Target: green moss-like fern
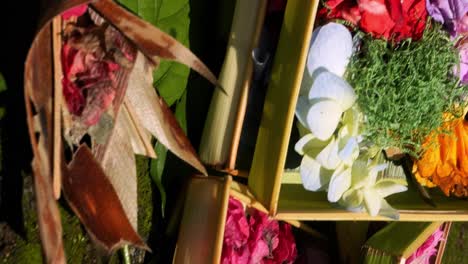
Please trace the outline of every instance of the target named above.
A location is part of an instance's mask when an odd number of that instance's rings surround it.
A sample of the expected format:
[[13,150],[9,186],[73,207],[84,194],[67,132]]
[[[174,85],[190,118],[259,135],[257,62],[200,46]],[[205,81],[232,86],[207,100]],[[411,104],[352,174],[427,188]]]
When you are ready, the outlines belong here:
[[382,148],[397,147],[406,153],[417,155],[421,149],[421,144],[430,132],[441,126],[444,112],[451,112],[455,114],[454,104],[460,101],[460,95],[463,90],[455,77],[451,76],[452,68],[459,64],[458,53],[448,35],[442,30],[440,25],[432,23],[427,28],[422,39],[418,41],[407,40],[395,46],[380,39],[373,39],[367,35],[363,37],[361,49],[351,59],[347,74],[347,79],[354,88],[358,96],[358,103],[367,118],[365,124],[365,138],[371,142]]

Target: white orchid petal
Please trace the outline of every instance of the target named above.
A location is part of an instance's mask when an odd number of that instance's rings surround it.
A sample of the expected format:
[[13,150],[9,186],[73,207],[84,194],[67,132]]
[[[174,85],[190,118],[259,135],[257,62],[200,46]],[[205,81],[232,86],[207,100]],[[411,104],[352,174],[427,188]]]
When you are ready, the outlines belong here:
[[381,180],[383,181],[379,181],[374,187],[374,190],[378,192],[381,197],[384,198],[390,195],[406,191],[408,189],[406,186],[392,182],[391,180]]
[[358,136],[359,134],[359,127],[362,116],[361,112],[359,111],[357,106],[356,105],[345,111],[343,115],[342,122],[344,128],[345,126],[348,130],[348,133],[353,136]]
[[328,191],[328,200],[331,202],[337,202],[342,197],[343,193],[349,189],[351,184],[351,169],[347,169],[341,170],[341,171],[337,169],[331,178]]
[[363,202],[363,195],[361,190],[359,190],[351,188],[344,193],[343,193],[341,202],[339,203],[348,209],[354,208],[361,207]]
[[326,140],[332,136],[336,129],[340,120],[342,114],[342,110],[340,106],[336,101],[329,99],[324,99],[316,102],[310,108],[307,114],[307,124],[312,133],[320,140]]
[[311,158],[315,158],[330,141],[324,141],[320,140],[313,135],[314,134],[308,133],[310,134],[307,134],[298,141],[295,145],[295,150],[298,154],[303,155],[307,155],[311,157]]
[[379,212],[379,215],[391,218],[395,220],[399,220],[399,211],[394,208],[384,199],[382,199],[381,202],[381,208]]
[[320,189],[323,185],[320,176],[321,167],[319,163],[318,163],[313,159],[307,156],[304,156],[301,163],[300,168],[300,173],[302,181],[304,188],[310,191],[316,191]]
[[344,74],[351,55],[353,51],[353,43],[350,31],[343,25],[335,23],[329,23],[321,27],[318,27],[313,33],[312,39],[307,61],[307,68],[311,76],[318,68],[324,68],[340,76]]
[[358,159],[353,163],[352,170],[352,186],[355,188],[361,188],[368,185],[369,181],[369,169],[366,162],[360,159]]
[[331,170],[335,170],[342,162],[338,155],[338,142],[333,138],[327,146],[321,150],[319,154],[317,155],[316,160],[317,162],[327,169]]
[[368,213],[372,216],[376,216],[378,214],[381,207],[382,201],[383,200],[375,190],[369,189],[365,189],[364,191],[363,189],[364,203]]
[[354,137],[350,137],[343,149],[340,150],[338,154],[339,158],[348,166],[352,166],[353,162],[355,161],[359,154],[359,146],[356,138]]
[[301,155],[304,155],[304,149],[306,145],[306,144],[315,138],[312,134],[308,134],[303,137],[296,143],[294,148],[297,153]]
[[353,88],[343,79],[336,75],[330,72],[325,71],[320,73],[319,73],[313,83],[311,88],[309,92],[309,100],[321,98],[327,98],[336,100],[340,105],[343,111],[349,109],[355,102],[357,97],[355,93]]
[[301,124],[306,128],[309,129],[309,127],[307,121],[307,115],[311,106],[309,101],[307,97],[303,96],[299,96],[298,99],[296,106],[296,116]]

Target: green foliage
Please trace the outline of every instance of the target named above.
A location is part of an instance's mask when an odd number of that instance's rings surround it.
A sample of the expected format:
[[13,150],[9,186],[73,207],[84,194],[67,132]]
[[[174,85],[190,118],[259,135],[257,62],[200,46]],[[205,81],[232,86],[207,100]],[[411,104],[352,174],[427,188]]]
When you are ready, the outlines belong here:
[[[187,47],[189,47],[190,6],[188,0],[173,0],[169,1],[159,0],[120,0],[118,1],[144,19],[172,36]],[[165,61],[164,59],[154,73],[154,84],[160,94],[169,106],[173,104],[182,97],[186,87],[190,71],[187,66],[171,61]]]
[[347,74],[347,79],[354,88],[358,96],[358,103],[367,118],[365,125],[365,138],[382,148],[397,147],[403,151],[415,155],[419,153],[423,141],[429,133],[442,125],[444,112],[450,112],[455,113],[454,104],[459,102],[459,97],[463,89],[459,87],[458,81],[450,73],[454,66],[458,64],[458,53],[448,35],[442,30],[440,25],[434,23],[426,29],[422,40],[415,42],[407,40],[394,47],[385,41],[367,36],[363,36],[363,47],[351,59]]

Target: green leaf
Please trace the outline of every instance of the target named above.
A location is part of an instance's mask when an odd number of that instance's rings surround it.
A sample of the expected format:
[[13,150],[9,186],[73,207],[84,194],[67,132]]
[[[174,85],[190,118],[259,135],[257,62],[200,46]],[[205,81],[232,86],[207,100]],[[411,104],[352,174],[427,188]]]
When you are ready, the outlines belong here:
[[[164,217],[165,213],[166,197],[166,192],[162,180],[168,150],[161,144],[158,141],[155,146],[155,151],[158,159],[151,160],[150,173],[151,177],[155,183],[161,195],[161,204],[162,216]],[[186,134],[187,130],[186,111],[186,93],[184,93],[181,99],[177,104],[175,116],[179,124]]]
[[165,213],[166,197],[166,192],[164,186],[162,182],[162,177],[165,165],[165,163],[167,156],[167,150],[163,145],[158,142],[155,145],[155,150],[157,157],[157,159],[155,159],[151,160],[150,171],[150,175],[152,179],[155,183],[160,193],[161,197],[161,204],[162,216],[164,217]]
[[[173,0],[169,1],[159,0],[119,0],[119,2],[141,17],[175,38],[185,46],[189,48],[190,7],[188,0]],[[169,106],[171,106],[182,97],[187,85],[190,70],[187,66],[171,61],[161,61],[160,65],[155,69],[154,76],[154,84],[159,93]]]

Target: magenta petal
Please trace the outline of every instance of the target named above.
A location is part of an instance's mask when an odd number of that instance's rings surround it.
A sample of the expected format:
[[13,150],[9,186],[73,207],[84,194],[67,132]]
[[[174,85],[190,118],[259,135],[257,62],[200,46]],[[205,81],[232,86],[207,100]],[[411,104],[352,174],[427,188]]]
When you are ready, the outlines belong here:
[[263,258],[268,257],[270,253],[268,245],[264,240],[259,240],[257,241],[252,243],[251,252],[251,254],[249,264],[256,264],[260,263]]
[[229,202],[227,215],[225,228],[224,241],[225,245],[229,246],[233,246],[238,248],[246,244],[249,236],[249,225],[246,217],[244,211],[242,204],[238,201],[234,199],[230,198]]
[[87,10],[87,4],[83,4],[70,9],[62,13],[62,19],[67,20],[73,17],[78,17],[84,14]]
[[441,227],[432,234],[406,261],[406,264],[418,263],[421,264],[428,264],[432,263],[430,261],[431,257],[436,255],[437,253],[437,247],[440,241],[443,240],[444,232],[442,228],[443,227]]

